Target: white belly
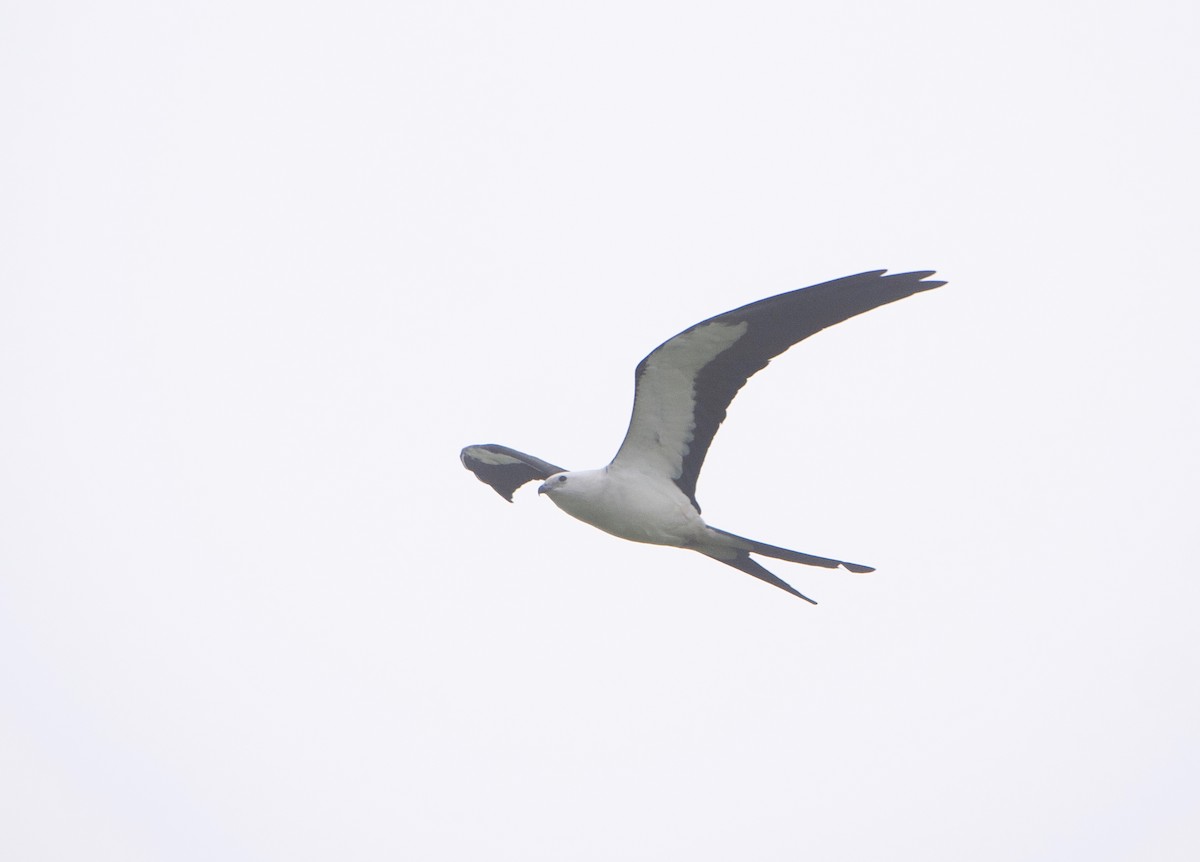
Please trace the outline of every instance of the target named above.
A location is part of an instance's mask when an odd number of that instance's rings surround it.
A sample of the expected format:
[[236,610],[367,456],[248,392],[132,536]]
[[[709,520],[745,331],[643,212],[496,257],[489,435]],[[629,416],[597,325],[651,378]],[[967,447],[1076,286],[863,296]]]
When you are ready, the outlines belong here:
[[550,495],[555,504],[572,516],[618,537],[637,542],[675,546],[689,545],[704,536],[704,523],[686,496],[670,480],[649,478],[637,473],[597,471],[586,477],[571,474],[569,486]]

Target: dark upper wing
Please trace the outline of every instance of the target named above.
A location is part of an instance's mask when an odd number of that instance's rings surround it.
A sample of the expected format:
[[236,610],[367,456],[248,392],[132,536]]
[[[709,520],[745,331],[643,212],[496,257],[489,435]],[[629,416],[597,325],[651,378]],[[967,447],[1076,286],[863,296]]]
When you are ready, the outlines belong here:
[[564,470],[543,460],[507,447],[494,444],[476,444],[461,449],[460,458],[464,466],[476,475],[479,480],[488,484],[499,494],[510,502],[516,489],[527,482],[537,479],[545,479]]
[[733,398],[749,377],[786,349],[820,330],[877,307],[946,283],[942,281],[922,281],[933,272],[916,272],[887,275],[885,269],[841,278],[758,301],[698,323],[660,345],[638,364],[635,375],[635,400],[629,429],[612,465],[667,474],[694,503],[697,479],[712,440]]

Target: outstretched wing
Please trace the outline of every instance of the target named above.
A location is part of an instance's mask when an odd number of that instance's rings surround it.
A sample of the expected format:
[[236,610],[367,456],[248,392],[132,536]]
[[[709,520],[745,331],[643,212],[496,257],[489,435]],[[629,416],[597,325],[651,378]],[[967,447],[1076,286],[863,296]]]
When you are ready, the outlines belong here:
[[946,284],[942,281],[924,281],[933,271],[885,275],[886,269],[841,278],[758,301],[698,323],[660,345],[638,364],[635,375],[635,398],[629,430],[611,465],[668,475],[700,510],[694,495],[698,476],[710,445],[731,401],[750,377],[791,346],[825,328],[882,305]]
[[513,449],[495,444],[476,444],[461,449],[460,458],[464,466],[476,475],[479,480],[489,485],[499,494],[510,502],[516,489],[527,482],[537,479],[543,480],[565,470],[550,463]]

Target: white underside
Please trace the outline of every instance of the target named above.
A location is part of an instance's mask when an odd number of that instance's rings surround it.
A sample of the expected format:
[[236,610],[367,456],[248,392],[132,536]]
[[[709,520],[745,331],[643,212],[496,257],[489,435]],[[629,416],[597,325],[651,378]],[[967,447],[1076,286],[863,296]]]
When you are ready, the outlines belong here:
[[637,542],[682,547],[709,546],[714,536],[690,501],[670,479],[633,470],[623,470],[614,466],[600,470],[571,472],[564,483],[547,482],[547,494],[560,509],[578,519],[618,537]]

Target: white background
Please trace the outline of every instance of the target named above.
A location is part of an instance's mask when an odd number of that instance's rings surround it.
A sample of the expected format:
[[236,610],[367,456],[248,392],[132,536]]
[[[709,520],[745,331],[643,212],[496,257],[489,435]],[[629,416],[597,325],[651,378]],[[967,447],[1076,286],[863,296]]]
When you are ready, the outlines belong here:
[[[499,3],[9,3],[0,14],[0,219],[0,857],[15,860],[1149,860],[1197,859],[1200,804],[1197,259],[1198,8],[1194,2]],[[511,507],[458,465],[461,445],[502,442],[574,469],[606,464],[625,431],[636,361],[665,338],[705,317],[776,292],[878,267],[938,270],[951,284],[855,319],[797,346],[747,385],[713,446],[698,492],[709,523],[773,543],[878,566],[867,577],[776,563],[771,568],[822,603],[815,608],[696,554],[621,542],[567,518],[526,486]]]

